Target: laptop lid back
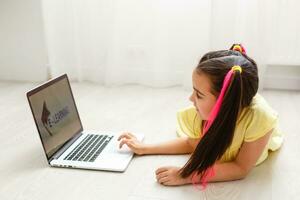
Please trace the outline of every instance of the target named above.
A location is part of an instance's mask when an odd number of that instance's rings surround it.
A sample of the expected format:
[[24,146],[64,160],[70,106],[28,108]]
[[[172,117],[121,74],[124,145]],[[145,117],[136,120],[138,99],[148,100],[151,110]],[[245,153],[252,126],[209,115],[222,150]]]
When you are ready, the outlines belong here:
[[51,158],[64,144],[70,140],[79,133],[82,132],[83,128],[73,96],[68,78],[66,74],[64,74],[43,84],[32,90],[27,93],[27,96],[30,106],[38,131],[45,153],[49,162]]

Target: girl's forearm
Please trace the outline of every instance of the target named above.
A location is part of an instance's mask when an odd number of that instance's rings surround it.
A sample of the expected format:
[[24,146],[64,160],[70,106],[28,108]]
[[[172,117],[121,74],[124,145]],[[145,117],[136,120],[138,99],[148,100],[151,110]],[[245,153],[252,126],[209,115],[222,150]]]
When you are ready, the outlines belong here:
[[143,154],[183,154],[192,153],[194,149],[192,147],[189,143],[187,138],[179,138],[166,142],[158,144],[147,144],[144,149],[143,152]]
[[[247,174],[247,173],[243,168],[239,166],[236,162],[232,161],[233,162],[218,163],[214,165],[215,175],[207,180],[209,181],[207,182],[212,182],[229,181],[238,180],[244,178]],[[187,179],[188,183],[192,183],[191,178],[191,176]],[[199,181],[200,179],[200,175],[198,179]]]
[[234,161],[231,162],[219,163],[216,164],[214,168],[215,170],[215,176],[212,177],[209,181],[209,182],[228,181],[241,179],[245,177],[247,173],[247,172]]

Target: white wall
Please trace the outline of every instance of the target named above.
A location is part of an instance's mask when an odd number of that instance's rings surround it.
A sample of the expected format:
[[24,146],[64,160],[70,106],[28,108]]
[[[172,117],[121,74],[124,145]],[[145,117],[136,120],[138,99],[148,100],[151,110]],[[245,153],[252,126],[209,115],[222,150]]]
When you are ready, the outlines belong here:
[[84,1],[76,0],[44,0],[43,3],[50,65],[52,74],[55,75],[67,72],[72,80],[89,80],[109,85],[116,84],[137,83],[160,87],[174,85],[191,85],[191,72],[200,58],[209,48],[211,5],[209,0],[192,0],[188,1],[180,0],[149,1],[145,0],[88,0]]
[[[191,72],[202,55],[209,50],[226,49],[236,42],[240,42],[245,45],[249,56],[254,58],[258,62],[261,84],[267,79],[267,86],[272,88],[272,82],[284,82],[284,78],[288,78],[286,88],[299,85],[300,50],[300,0],[282,0],[278,1],[266,0],[188,0],[125,0],[41,0],[1,0],[0,7],[0,80],[44,80],[48,77],[67,72],[72,80],[87,80],[109,85],[116,84],[137,83],[154,86],[182,85],[190,87],[191,81]],[[275,69],[281,73],[272,74]],[[283,74],[288,71],[292,73]]]
[[46,66],[48,62],[47,57],[43,25],[41,1],[39,0],[1,0],[0,3],[0,80],[4,80],[37,81],[46,80],[47,76],[47,70]]
[[[210,47],[210,31],[211,5],[210,0],[192,0],[188,1],[182,0],[147,1],[136,0],[129,0],[127,1],[119,0],[115,2],[114,11],[114,17],[112,29],[112,41],[109,53],[108,62],[109,68],[123,66],[119,74],[115,73],[111,69],[107,72],[107,80],[122,80],[122,76],[126,74],[129,81],[156,86],[184,85],[190,88],[191,84],[191,72],[198,62],[200,58]],[[146,74],[144,77],[142,73]]]

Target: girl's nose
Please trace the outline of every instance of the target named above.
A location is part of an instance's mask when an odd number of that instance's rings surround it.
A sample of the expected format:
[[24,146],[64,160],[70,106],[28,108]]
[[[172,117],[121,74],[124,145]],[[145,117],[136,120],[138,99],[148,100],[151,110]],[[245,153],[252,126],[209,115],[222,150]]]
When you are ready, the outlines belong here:
[[189,99],[191,102],[195,102],[193,100],[193,95],[194,94],[190,95]]

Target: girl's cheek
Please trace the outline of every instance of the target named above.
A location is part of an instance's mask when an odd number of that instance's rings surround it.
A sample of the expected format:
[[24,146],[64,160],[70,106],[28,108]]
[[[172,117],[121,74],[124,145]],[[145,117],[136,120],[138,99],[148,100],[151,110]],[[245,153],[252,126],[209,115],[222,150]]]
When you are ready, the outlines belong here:
[[201,111],[197,111],[197,113],[202,120],[207,120],[207,116],[202,112]]
[[197,105],[196,110],[198,114],[199,114],[202,119],[205,118],[205,114],[204,111],[201,106],[198,105],[200,104],[195,104]]
[[199,106],[198,104],[198,110],[197,110],[202,119],[206,120],[208,117],[209,113],[207,107],[208,106]]

